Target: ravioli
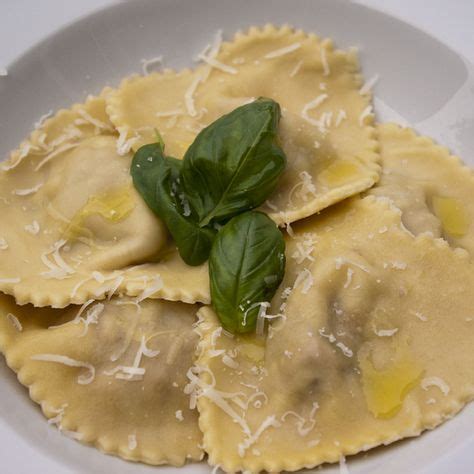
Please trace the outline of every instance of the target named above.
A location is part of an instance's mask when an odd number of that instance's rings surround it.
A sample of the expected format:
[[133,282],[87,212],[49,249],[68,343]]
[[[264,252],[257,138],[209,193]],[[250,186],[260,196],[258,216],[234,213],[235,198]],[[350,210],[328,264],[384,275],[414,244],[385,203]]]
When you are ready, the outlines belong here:
[[282,146],[288,158],[288,164],[277,189],[262,209],[281,225],[309,216],[332,204],[369,188],[377,181],[379,172],[377,142],[374,136],[373,117],[369,94],[360,94],[362,84],[355,53],[334,50],[332,42],[286,27],[278,28],[269,25],[261,29],[252,28],[246,33],[238,33],[232,42],[211,45],[199,56],[207,63],[193,71],[187,70],[180,73],[168,72],[125,80],[119,89],[107,97],[107,109],[111,119],[124,138],[118,144],[134,148],[155,140],[154,128],[160,131],[170,155],[181,158],[200,130],[225,113],[260,96],[270,97],[280,104],[282,111],[279,134]]
[[389,123],[377,126],[380,143],[383,171],[380,181],[376,187],[370,190],[370,194],[389,197],[402,211],[402,222],[415,235],[429,231],[434,237],[444,237],[452,246],[465,248],[472,256],[474,252],[474,205],[472,201],[474,190],[474,176],[472,170],[463,164],[458,157],[450,155],[448,149],[436,144],[429,137],[418,136],[413,130]]
[[94,445],[103,451],[130,460],[156,464],[182,465],[188,460],[199,460],[203,457],[197,411],[189,409],[189,401],[183,390],[186,380],[186,373],[193,362],[197,339],[192,327],[197,307],[193,305],[154,300],[148,300],[136,306],[129,300],[113,299],[107,303],[89,302],[81,308],[70,306],[64,310],[15,306],[13,298],[4,295],[0,297],[0,349],[5,355],[8,365],[16,372],[21,383],[29,388],[31,398],[40,405],[50,424],[56,425],[64,434],[82,442]]
[[[272,304],[268,336],[229,336],[223,332],[214,313],[207,307],[201,310],[202,349],[188,387],[195,397],[200,411],[200,427],[204,434],[204,447],[211,463],[227,471],[274,472],[312,467],[325,462],[336,462],[344,456],[421,433],[436,426],[459,411],[474,395],[474,322],[472,318],[474,273],[466,251],[453,250],[443,241],[424,234],[415,238],[403,228],[399,212],[386,201],[369,197],[343,203],[296,226],[294,239],[288,238],[287,253],[288,269],[279,295]],[[440,356],[441,347],[449,357]]]
[[183,281],[177,282],[173,272],[184,267],[177,256],[171,264],[154,263],[152,274],[130,266],[144,262],[157,261],[160,253],[173,251],[166,249],[168,234],[163,224],[148,208],[133,186],[129,171],[131,155],[118,156],[113,128],[106,120],[104,98],[89,98],[84,106],[76,105],[70,110],[61,111],[32,134],[30,141],[22,144],[19,150],[28,150],[22,159],[15,152],[0,175],[0,206],[3,222],[9,223],[0,230],[0,291],[14,295],[19,304],[32,303],[37,306],[63,307],[71,303],[82,304],[90,298],[101,299],[117,291],[122,293],[129,285],[150,295],[191,302],[201,299],[208,286],[206,267],[189,270],[189,279],[199,289],[186,288]]

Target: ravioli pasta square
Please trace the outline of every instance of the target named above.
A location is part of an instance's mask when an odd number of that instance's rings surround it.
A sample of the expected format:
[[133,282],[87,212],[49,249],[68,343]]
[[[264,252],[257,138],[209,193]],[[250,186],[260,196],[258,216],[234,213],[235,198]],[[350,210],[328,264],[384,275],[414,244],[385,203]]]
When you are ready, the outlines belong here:
[[182,392],[187,380],[186,373],[193,362],[198,339],[193,327],[197,306],[149,299],[138,306],[130,300],[115,298],[105,303],[90,301],[81,307],[70,306],[66,309],[34,308],[30,305],[18,307],[10,296],[1,295],[0,300],[0,347],[10,367],[16,372],[21,383],[29,388],[31,398],[40,405],[47,418],[65,434],[79,441],[94,445],[103,451],[131,460],[155,464],[183,465],[187,460],[199,460],[203,456],[197,411],[189,409],[188,396]]
[[459,158],[450,155],[448,149],[436,144],[427,137],[419,136],[411,129],[388,123],[376,126],[380,142],[383,171],[380,181],[377,186],[370,190],[370,194],[387,197],[402,210],[402,220],[409,231],[416,235],[427,231],[435,237],[444,237],[452,246],[465,248],[472,256],[474,252],[474,205],[472,199],[474,192],[474,175],[471,169],[462,164]]
[[270,97],[280,104],[282,111],[280,130],[281,144],[288,158],[287,168],[283,174],[278,188],[262,209],[281,225],[309,216],[347,197],[368,189],[377,181],[379,172],[377,144],[374,134],[372,108],[370,104],[370,93],[360,93],[362,85],[355,53],[334,50],[332,42],[286,27],[278,28],[269,25],[261,29],[252,28],[246,33],[238,33],[232,42],[210,45],[200,57],[207,63],[195,69],[176,73],[169,71],[125,80],[119,89],[107,97],[107,109],[112,121],[123,136],[121,143],[133,148],[155,140],[154,129],[160,130],[168,154],[181,158],[199,131],[222,115],[260,96]]
[[[202,351],[194,370],[192,387],[200,412],[200,426],[204,434],[204,446],[211,464],[220,466],[226,471],[275,472],[313,467],[324,462],[336,462],[343,456],[406,437],[419,435],[423,430],[433,428],[459,411],[474,395],[474,367],[472,318],[474,271],[465,251],[453,251],[445,242],[423,235],[415,238],[403,228],[399,212],[385,201],[369,197],[350,201],[295,226],[295,237],[287,242],[288,267],[279,297],[273,301],[271,325],[266,339],[255,335],[231,337],[223,332],[213,311],[207,307],[201,310]],[[432,357],[444,348],[449,357]],[[311,250],[301,257],[302,242]]]
[[[90,298],[100,299],[117,291],[124,292],[130,284],[135,295],[145,291],[147,295],[191,302],[198,300],[207,302],[208,282],[206,267],[189,269],[189,288],[185,285],[186,279],[178,283],[174,274],[184,267],[177,256],[172,259],[173,247],[167,244],[168,234],[163,224],[148,208],[134,188],[129,172],[131,155],[119,156],[116,151],[116,137],[112,126],[106,117],[104,97],[92,97],[85,103],[60,112],[50,119],[13,153],[0,175],[0,209],[6,225],[0,230],[0,291],[14,295],[19,304],[32,303],[39,306],[63,307],[71,303],[82,304]],[[160,251],[171,255],[165,263],[153,263],[153,273],[133,265],[138,263],[158,261]]]

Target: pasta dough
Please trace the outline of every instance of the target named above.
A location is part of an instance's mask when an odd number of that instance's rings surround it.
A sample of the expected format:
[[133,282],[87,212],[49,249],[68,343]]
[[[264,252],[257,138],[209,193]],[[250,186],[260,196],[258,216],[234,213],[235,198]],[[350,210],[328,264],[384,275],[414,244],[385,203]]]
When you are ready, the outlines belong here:
[[[89,98],[85,105],[76,105],[69,111],[61,111],[53,118],[46,122],[43,128],[34,132],[29,142],[25,142],[19,149],[29,150],[23,159],[15,152],[0,176],[0,206],[3,222],[9,223],[1,228],[0,291],[14,295],[19,304],[32,303],[38,306],[63,307],[71,303],[82,304],[90,298],[101,299],[115,292],[123,292],[130,286],[134,295],[147,290],[147,295],[191,302],[198,300],[207,301],[208,286],[207,267],[189,269],[189,278],[177,282],[175,273],[184,267],[177,254],[167,263],[153,263],[151,273],[136,267],[130,270],[130,266],[142,262],[156,261],[169,238],[165,227],[148,208],[133,186],[129,171],[131,155],[117,156],[113,126],[106,122],[104,98]],[[189,289],[185,284],[186,280],[192,285]]]
[[370,190],[370,194],[389,197],[402,211],[402,222],[415,235],[429,231],[433,236],[445,238],[452,246],[465,248],[472,256],[474,252],[474,205],[472,201],[474,190],[474,176],[471,169],[463,165],[459,158],[450,155],[447,148],[437,145],[429,138],[417,135],[413,130],[393,124],[384,124],[377,127],[381,149],[381,156],[384,170],[379,184]]
[[168,72],[125,80],[119,89],[107,98],[107,109],[112,121],[123,136],[120,145],[126,143],[133,148],[155,140],[153,129],[161,131],[169,155],[181,158],[199,131],[220,116],[260,96],[271,97],[282,106],[282,116],[279,136],[289,162],[277,190],[263,208],[280,226],[308,216],[332,204],[369,188],[377,181],[379,172],[377,143],[375,139],[369,94],[360,94],[361,81],[355,53],[333,50],[332,42],[285,27],[279,29],[269,25],[262,29],[252,28],[246,33],[237,34],[232,42],[214,45],[200,56],[208,63],[193,71],[187,70],[180,73]]
[[[251,472],[293,470],[339,460],[342,456],[419,434],[422,430],[436,426],[459,411],[474,395],[474,356],[471,349],[474,339],[472,316],[474,273],[465,251],[453,251],[445,242],[423,235],[415,238],[403,229],[399,213],[386,202],[369,197],[342,204],[295,227],[295,240],[289,240],[287,248],[288,267],[280,297],[273,302],[272,314],[277,315],[266,340],[257,336],[230,337],[221,331],[216,317],[209,307],[201,310],[202,351],[190,382],[200,410],[200,425],[211,464],[220,465],[225,471],[247,470]],[[443,348],[448,357],[433,357]],[[301,257],[302,242],[306,245],[305,259]]]
[[193,363],[197,337],[192,327],[197,306],[149,299],[138,307],[128,300],[113,299],[105,304],[92,301],[82,308],[71,306],[63,310],[16,306],[12,298],[2,295],[0,299],[0,349],[5,354],[8,365],[16,372],[21,383],[29,388],[31,398],[40,404],[45,416],[65,434],[84,443],[89,443],[108,453],[119,455],[126,459],[154,464],[182,465],[188,460],[202,459],[201,436],[197,421],[197,411],[189,409],[189,401],[183,390],[186,380],[186,372]]

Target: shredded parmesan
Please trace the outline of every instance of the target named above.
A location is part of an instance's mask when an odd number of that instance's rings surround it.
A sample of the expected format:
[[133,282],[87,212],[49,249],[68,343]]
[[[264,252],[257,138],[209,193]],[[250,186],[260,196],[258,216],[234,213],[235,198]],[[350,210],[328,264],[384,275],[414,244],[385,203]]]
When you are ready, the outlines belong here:
[[160,275],[157,275],[152,278],[151,283],[152,284],[147,285],[146,283],[145,286],[140,295],[136,297],[135,302],[139,303],[148,298],[154,295],[155,293],[163,288],[163,281]]
[[397,333],[399,329],[398,328],[388,329],[380,329],[378,330],[374,328],[374,331],[377,336],[382,337],[390,337]]
[[147,59],[141,59],[142,69],[143,75],[149,75],[152,70],[154,66],[161,66],[161,65],[163,61],[163,57],[164,56],[160,55],[158,56],[153,58]]
[[44,184],[45,183],[40,183],[30,188],[20,189],[16,189],[12,191],[12,194],[19,196],[25,196],[33,194],[37,192]]
[[347,269],[347,274],[346,281],[344,284],[344,289],[347,289],[350,285],[352,281],[352,279],[354,272],[349,266]]
[[306,203],[309,200],[308,195],[315,197],[317,196],[317,192],[316,187],[313,182],[312,177],[307,171],[303,171],[299,173],[299,175],[301,181],[294,185],[289,194],[289,203],[294,206],[293,199],[294,195]]
[[23,329],[23,327],[19,320],[15,315],[11,313],[7,313],[6,317],[17,330],[21,332]]
[[137,441],[136,434],[131,434],[129,435],[128,436],[128,449],[131,450],[132,450],[136,449],[137,445]]
[[430,377],[428,377],[424,378],[421,382],[421,386],[423,390],[427,390],[432,386],[436,387],[446,396],[448,395],[450,391],[450,387],[449,386],[442,378],[434,376]]
[[116,145],[116,150],[118,155],[123,156],[129,153],[131,149],[134,144],[139,138],[138,136],[133,136],[135,137],[128,138],[128,130],[123,127],[118,129],[119,133],[119,137],[117,138]]
[[329,76],[330,72],[330,67],[328,61],[327,62],[326,49],[323,47],[321,47],[320,50],[321,61],[323,68],[323,75],[325,76]]
[[199,53],[198,58],[209,65],[214,68],[230,74],[234,75],[238,73],[238,70],[234,68],[233,67],[223,63],[212,57],[204,55],[205,54],[200,54]]
[[335,123],[335,127],[337,127],[341,124],[344,119],[347,119],[347,114],[345,110],[344,109],[340,109],[337,116],[336,117]]
[[39,223],[35,220],[30,224],[28,224],[24,226],[24,230],[27,232],[33,234],[31,235],[36,235],[40,232],[40,228]]
[[186,91],[184,95],[185,104],[188,113],[191,117],[195,117],[197,114],[194,103],[194,94],[199,84],[202,80],[201,76],[197,76]]
[[289,74],[289,77],[293,77],[297,75],[300,70],[302,65],[303,65],[303,60],[300,60],[295,66]]
[[301,286],[301,293],[306,294],[308,293],[309,289],[313,286],[314,282],[314,279],[310,271],[306,268],[303,269],[303,270],[298,273],[295,281],[293,286],[293,290]]
[[349,474],[349,470],[347,466],[345,457],[342,454],[339,460],[339,474]]
[[42,277],[49,279],[63,279],[68,277],[75,272],[62,258],[59,253],[61,248],[66,244],[66,240],[62,239],[54,243],[52,247],[47,251],[41,255],[41,259],[45,266],[49,267],[49,271],[40,273]]
[[366,118],[373,114],[373,109],[372,105],[369,105],[363,110],[359,117],[359,124],[360,126],[364,126]]
[[276,50],[274,50],[268,53],[263,57],[266,59],[271,59],[279,57],[290,53],[294,51],[295,51],[301,47],[301,44],[302,43],[298,42]]
[[21,282],[21,278],[16,277],[12,278],[4,278],[0,277],[0,283],[10,284],[8,283],[14,284],[19,283]]
[[329,96],[325,94],[321,94],[311,101],[305,104],[303,108],[301,113],[301,117],[309,123],[321,129],[321,125],[319,121],[309,116],[308,113],[313,110],[320,106],[323,102],[327,100]]
[[5,238],[0,237],[0,250],[5,250],[9,248],[9,246]]
[[174,117],[182,115],[184,115],[184,111],[181,109],[176,109],[167,111],[160,112],[156,112],[155,115],[156,117],[163,118]]
[[[309,414],[309,418],[308,422],[304,417],[293,411],[288,411],[284,413],[281,417],[281,421],[285,422],[287,417],[291,415],[297,420],[296,423],[298,434],[303,437],[307,435],[315,426],[315,419],[314,417],[316,412],[320,405],[316,402],[313,402],[311,410]],[[308,423],[308,426],[304,426]]]
[[95,368],[91,364],[73,359],[63,355],[55,354],[37,354],[31,357],[32,360],[48,362],[53,362],[63,364],[67,366],[74,367],[79,367],[87,369],[90,372],[86,375],[87,374],[78,375],[77,382],[82,385],[90,384],[94,380],[95,376]]
[[380,75],[376,74],[372,77],[365,83],[364,84],[359,91],[360,95],[365,95],[371,92],[372,89],[378,81],[379,80],[379,76]]
[[34,170],[37,171],[41,169],[44,165],[54,158],[67,151],[78,146],[78,143],[70,143],[62,146],[53,151],[44,157],[36,166]]
[[181,422],[182,421],[184,420],[183,413],[182,415],[182,410],[178,410],[175,412],[175,416],[177,420]]
[[44,114],[39,117],[38,121],[35,122],[34,127],[35,129],[39,129],[42,128],[46,120],[52,116],[53,114],[53,110],[49,110],[48,112]]

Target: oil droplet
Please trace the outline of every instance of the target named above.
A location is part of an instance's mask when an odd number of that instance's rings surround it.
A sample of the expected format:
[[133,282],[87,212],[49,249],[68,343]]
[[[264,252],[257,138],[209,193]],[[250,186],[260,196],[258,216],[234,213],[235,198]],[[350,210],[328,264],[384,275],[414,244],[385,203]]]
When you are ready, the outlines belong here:
[[83,207],[74,216],[64,232],[64,238],[70,240],[74,239],[87,232],[84,226],[84,221],[90,216],[95,215],[99,215],[103,218],[112,223],[117,223],[127,218],[135,206],[135,200],[133,196],[131,186],[127,185],[107,191],[109,192],[91,196]]
[[330,187],[337,186],[341,185],[349,181],[352,181],[360,176],[360,170],[358,166],[354,163],[350,161],[346,160],[338,160],[331,164],[323,171],[319,177],[322,183]]
[[262,362],[264,360],[265,352],[265,339],[259,337],[253,336],[241,336],[241,344],[238,345],[238,352],[245,357],[256,363]]
[[362,374],[362,379],[363,389],[369,411],[377,418],[390,418],[396,415],[402,406],[404,400],[409,391],[414,388],[421,378],[423,371],[412,359],[405,355],[405,356],[398,358],[392,366],[383,370],[376,370],[371,361],[367,358],[360,360],[360,367]]
[[452,198],[438,196],[434,196],[432,201],[434,210],[435,213],[440,220],[444,231],[452,237],[462,237],[467,233],[469,226],[469,221],[465,211],[464,207],[459,200]]

